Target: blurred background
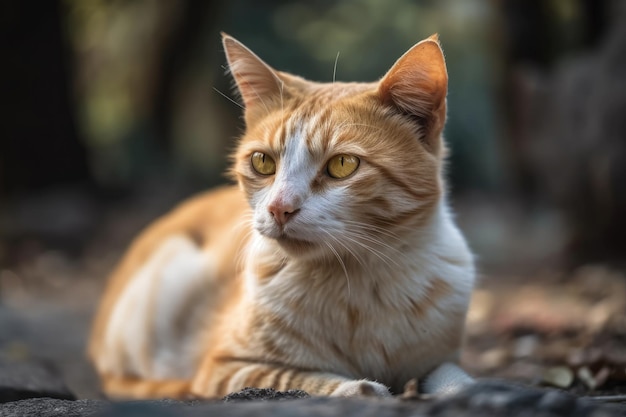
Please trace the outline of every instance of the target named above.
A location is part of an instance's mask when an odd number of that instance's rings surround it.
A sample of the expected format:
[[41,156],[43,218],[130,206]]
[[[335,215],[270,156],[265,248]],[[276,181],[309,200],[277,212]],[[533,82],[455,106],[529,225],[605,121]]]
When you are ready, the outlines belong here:
[[[82,396],[97,396],[92,377],[80,357],[91,314],[107,274],[132,237],[149,222],[189,195],[224,182],[227,157],[243,127],[240,109],[222,95],[233,96],[218,32],[234,35],[275,68],[320,81],[331,81],[337,55],[337,81],[370,81],[382,76],[398,57],[420,39],[439,32],[449,71],[448,119],[445,136],[451,150],[448,173],[451,198],[459,222],[477,256],[482,279],[470,317],[467,360],[478,374],[512,375],[527,381],[545,380],[545,371],[563,363],[573,376],[567,387],[593,387],[577,374],[587,365],[597,388],[618,377],[597,375],[625,359],[591,359],[572,365],[564,359],[572,353],[563,344],[587,353],[593,347],[608,352],[618,336],[626,339],[624,269],[626,257],[626,8],[620,0],[342,0],[211,1],[199,0],[50,0],[42,2],[5,0],[0,6],[0,345],[0,353],[9,358],[35,358],[53,362]],[[537,348],[556,340],[557,360]],[[554,298],[574,293],[561,304]]]

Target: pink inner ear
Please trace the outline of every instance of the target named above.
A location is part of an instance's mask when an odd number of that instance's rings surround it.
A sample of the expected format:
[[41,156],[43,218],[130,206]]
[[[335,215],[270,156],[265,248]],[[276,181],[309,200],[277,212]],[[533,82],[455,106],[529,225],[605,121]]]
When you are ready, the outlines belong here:
[[231,37],[225,36],[223,40],[224,45],[230,70],[242,97],[246,108],[259,102],[267,102],[271,95],[280,95],[282,88],[282,81],[274,70],[250,50],[242,44]]
[[246,108],[261,100],[262,95],[265,94],[263,86],[257,83],[257,85],[250,81],[245,81],[245,79],[241,77],[242,81],[238,82],[238,88],[242,97],[244,101],[244,105]]
[[382,79],[379,85],[379,94],[384,102],[391,102],[404,111],[422,117],[427,117],[439,109],[444,102],[447,91],[447,73],[442,51],[437,41],[430,38],[415,45],[400,58]]

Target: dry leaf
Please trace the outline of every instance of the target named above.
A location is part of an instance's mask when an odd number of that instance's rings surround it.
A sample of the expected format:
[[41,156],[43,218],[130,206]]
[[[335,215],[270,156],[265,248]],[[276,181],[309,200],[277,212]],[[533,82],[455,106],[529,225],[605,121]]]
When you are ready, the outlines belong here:
[[584,366],[580,368],[579,368],[576,374],[579,380],[580,379],[590,390],[594,390],[597,386],[597,383],[589,368],[585,366]]
[[542,382],[549,385],[565,389],[570,387],[574,380],[574,375],[573,371],[569,368],[564,366],[557,366],[546,369],[542,377]]

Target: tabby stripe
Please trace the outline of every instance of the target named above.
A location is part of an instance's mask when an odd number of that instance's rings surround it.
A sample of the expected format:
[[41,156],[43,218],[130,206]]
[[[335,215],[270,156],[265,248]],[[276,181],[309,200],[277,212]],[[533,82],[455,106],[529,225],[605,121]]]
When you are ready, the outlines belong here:
[[293,389],[292,387],[292,383],[296,374],[300,371],[297,370],[292,368],[287,371],[281,382],[280,387],[281,390],[286,390]]
[[426,307],[422,306],[420,302],[421,300],[419,301],[411,299],[410,301],[412,314],[419,318],[422,318],[426,313]]
[[386,365],[389,366],[391,365],[392,361],[391,356],[390,358],[389,353],[386,348],[384,344],[385,343],[380,343],[379,346],[380,351],[381,349],[382,355]]
[[321,394],[330,395],[337,389],[342,382],[343,381],[333,381],[326,384],[323,387],[324,391],[319,391]]
[[427,289],[423,297],[419,300],[410,299],[411,308],[409,309],[418,317],[422,317],[432,308],[436,305],[438,300],[450,293],[452,289],[450,285],[442,279],[438,278],[430,282],[430,286]]
[[450,257],[442,255],[436,255],[437,258],[446,263],[456,266],[460,267],[464,267],[468,265],[468,262],[463,260]]
[[346,365],[350,367],[351,368],[353,372],[358,373],[358,368],[352,359],[352,357],[341,350],[341,348],[334,342],[330,345],[333,352],[338,359]]
[[427,296],[434,304],[434,301],[439,299],[449,294],[452,290],[451,285],[447,282],[440,278],[437,278],[432,281],[428,291]]
[[312,393],[316,393],[317,392],[325,385],[326,381],[322,378],[312,378],[314,379],[310,380],[306,387],[307,390]]
[[382,304],[384,302],[383,301],[380,294],[380,290],[378,282],[375,281],[372,287],[372,292],[373,298],[378,304]]
[[410,186],[390,172],[387,168],[368,159],[368,163],[373,166],[380,171],[383,176],[390,182],[399,188],[403,190],[408,194],[421,201],[425,196],[430,196],[436,192],[436,190],[426,193],[419,193],[413,190]]
[[262,263],[257,265],[255,271],[257,277],[259,281],[264,281],[269,278],[273,277],[281,271],[286,265],[286,261],[284,259],[280,262]]
[[277,390],[281,390],[280,384],[282,376],[289,370],[286,368],[278,368],[274,374],[274,375],[269,384],[269,387]]
[[233,333],[233,340],[235,345],[240,347],[245,346],[248,344],[248,338],[241,335],[242,334],[238,331]]
[[380,208],[387,213],[392,212],[393,208],[391,203],[386,199],[382,197],[376,197],[370,200],[370,204]]
[[280,357],[285,355],[284,350],[278,346],[270,335],[263,333],[261,337],[260,341],[263,347],[263,350],[268,354],[272,354],[272,356],[276,356]]
[[279,142],[278,149],[280,149],[284,148],[286,141],[287,135],[287,131],[286,124],[289,117],[289,114],[290,113],[286,112],[282,115],[282,119],[279,128],[280,129],[278,137],[279,137]]
[[294,369],[300,372],[316,372],[316,369],[290,365],[277,361],[271,361],[263,359],[251,357],[246,357],[223,355],[218,355],[213,358],[213,361],[219,363],[217,364],[222,364],[230,362],[241,362],[249,364],[260,365],[265,365],[273,367],[284,367],[290,369]]
[[273,313],[267,320],[267,322],[280,332],[287,335],[298,342],[310,348],[314,348],[315,347],[310,339],[298,330],[292,326],[285,320],[281,317]]
[[358,308],[354,306],[350,305],[347,308],[347,312],[349,324],[350,328],[357,328],[360,322],[360,312]]
[[259,384],[262,380],[262,379],[268,375],[268,368],[260,368],[256,367],[251,370],[248,374],[245,380],[246,380],[245,386],[255,387],[256,388],[260,388]]
[[234,371],[233,373],[229,373],[220,379],[218,384],[216,388],[216,391],[217,395],[223,396],[229,394],[228,385],[230,381],[234,375]]
[[322,171],[311,180],[310,184],[310,188],[311,188],[313,192],[319,193],[323,190],[325,185],[323,180],[322,182],[322,175],[326,175],[323,173],[325,168],[322,168]]
[[[402,214],[394,219],[396,225],[401,226],[407,223],[411,220],[419,216],[425,218],[429,213],[425,204],[422,204],[421,206]],[[434,200],[432,204],[428,204],[432,209],[434,206]]]
[[[395,226],[402,226],[406,224],[410,221],[420,216],[424,218],[430,213],[426,204],[421,204],[418,207],[393,218]],[[374,226],[381,227],[389,227],[389,219],[376,215],[368,216],[369,220]],[[432,208],[435,205],[429,203],[428,206]],[[421,203],[425,203],[423,199]]]
[[330,132],[325,132],[327,133],[321,132],[321,128],[327,125],[325,122],[329,119],[330,112],[332,111],[330,106],[326,106],[322,112],[316,115],[316,119],[317,123],[309,123],[310,129],[305,136],[306,143],[307,149],[311,149],[315,147],[312,142],[315,137],[321,144],[324,153],[328,148],[331,137]]
[[286,116],[282,123],[283,131],[284,132],[281,136],[281,141],[282,141],[280,149],[283,150],[285,149],[287,139],[292,137],[294,133],[293,119],[292,117],[288,117]]
[[305,381],[307,377],[306,373],[300,372],[296,372],[289,385],[290,390],[291,389],[303,389],[303,384]]

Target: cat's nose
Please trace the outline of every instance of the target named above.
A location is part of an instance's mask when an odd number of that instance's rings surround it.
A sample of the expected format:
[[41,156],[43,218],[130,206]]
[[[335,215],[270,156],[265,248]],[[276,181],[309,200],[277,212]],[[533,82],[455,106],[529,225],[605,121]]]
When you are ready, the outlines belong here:
[[271,214],[278,225],[283,226],[301,209],[295,207],[293,204],[289,204],[281,202],[274,202],[268,206],[268,210]]

